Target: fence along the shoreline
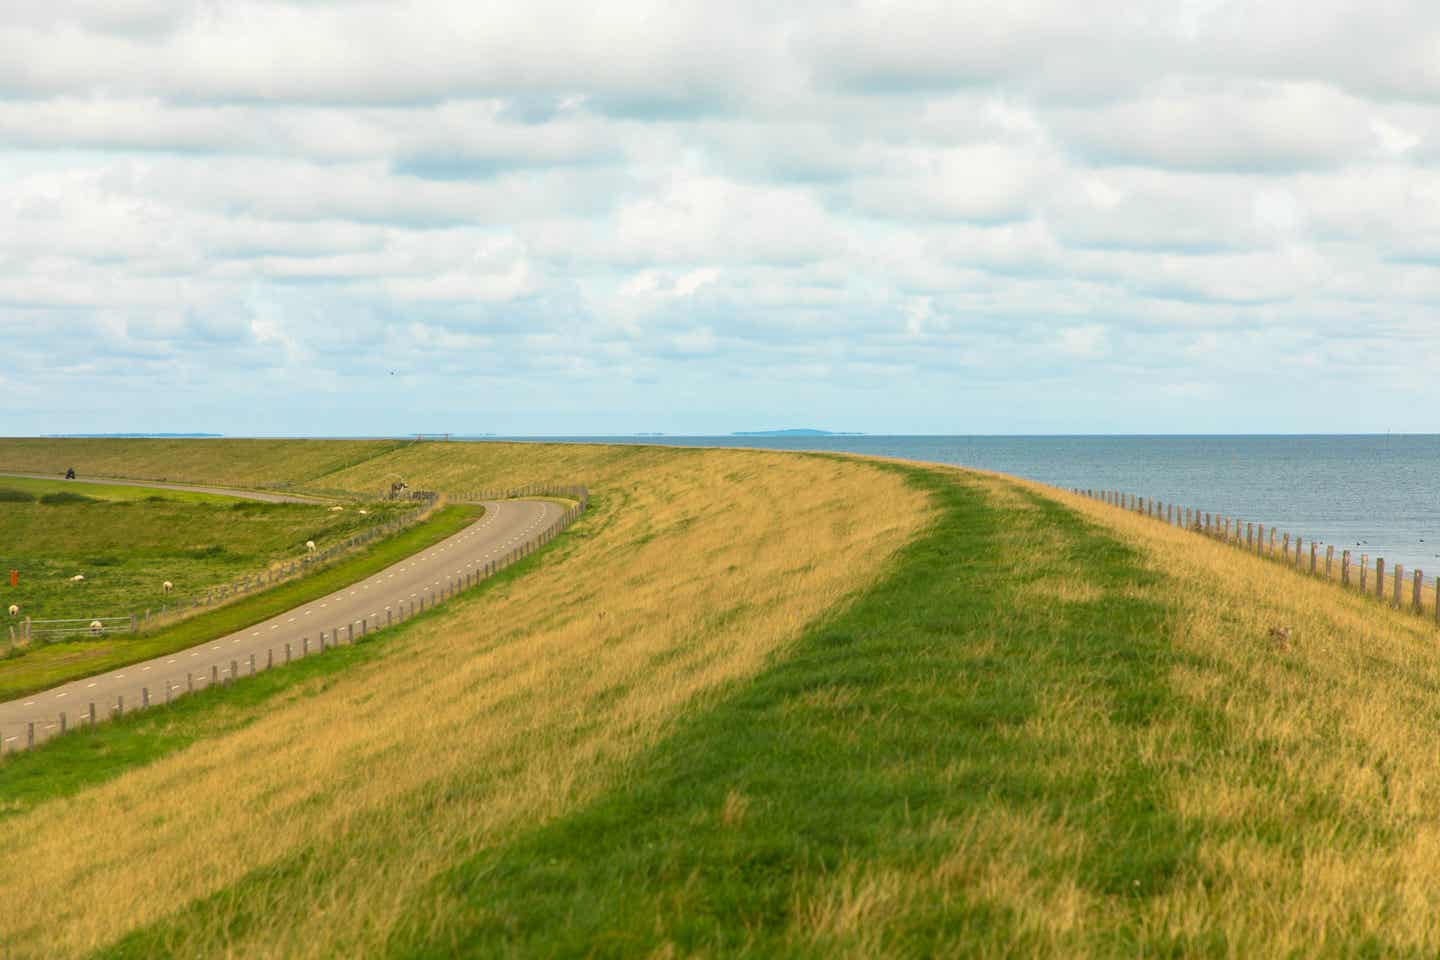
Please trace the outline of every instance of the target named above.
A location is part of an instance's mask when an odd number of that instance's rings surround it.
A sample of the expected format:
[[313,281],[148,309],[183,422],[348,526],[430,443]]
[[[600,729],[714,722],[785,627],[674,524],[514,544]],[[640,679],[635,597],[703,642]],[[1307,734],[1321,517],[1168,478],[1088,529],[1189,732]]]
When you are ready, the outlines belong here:
[[499,496],[487,495],[484,499],[509,499],[526,496],[545,496],[578,501],[547,527],[501,557],[472,572],[450,579],[444,587],[430,592],[428,605],[424,593],[416,600],[401,601],[396,611],[386,606],[383,623],[378,617],[373,625],[368,618],[342,625],[329,632],[321,630],[314,647],[306,635],[297,651],[289,642],[269,649],[262,665],[252,653],[245,662],[221,659],[209,665],[208,672],[187,671],[182,681],[179,675],[158,680],[154,697],[150,686],[142,687],[140,702],[126,705],[123,696],[99,710],[95,701],[86,702],[84,711],[72,718],[66,711],[22,722],[14,735],[0,729],[0,754],[32,748],[48,739],[149,707],[168,704],[179,696],[227,683],[344,645],[354,644],[355,639],[405,621],[503,571],[548,544],[584,514],[589,506],[587,487],[534,485]]
[[[1411,570],[1408,579],[1403,564],[1395,564],[1389,572],[1383,557],[1375,557],[1373,587],[1370,580],[1371,567],[1369,554],[1361,553],[1357,566],[1351,550],[1343,549],[1337,559],[1333,545],[1327,545],[1322,559],[1317,541],[1269,527],[1268,537],[1263,523],[1203,513],[1199,510],[1117,491],[1085,488],[1071,488],[1072,493],[1195,532],[1281,563],[1307,575],[1316,577],[1348,589],[1355,583],[1358,568],[1358,593],[1374,596],[1377,601],[1421,615],[1425,613],[1426,579],[1422,569]],[[1440,576],[1433,580],[1432,613],[1440,625]]]

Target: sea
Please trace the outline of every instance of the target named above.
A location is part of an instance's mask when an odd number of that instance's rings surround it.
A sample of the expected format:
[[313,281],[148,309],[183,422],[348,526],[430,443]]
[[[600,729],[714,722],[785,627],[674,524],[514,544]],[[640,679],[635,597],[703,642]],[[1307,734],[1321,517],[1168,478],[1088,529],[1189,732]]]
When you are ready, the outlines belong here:
[[660,436],[484,438],[492,439],[649,444],[849,452],[971,467],[1009,474],[1064,488],[1116,490],[1267,526],[1343,550],[1426,571],[1428,579],[1440,573],[1440,435],[1134,436],[894,436],[867,435],[689,436]]

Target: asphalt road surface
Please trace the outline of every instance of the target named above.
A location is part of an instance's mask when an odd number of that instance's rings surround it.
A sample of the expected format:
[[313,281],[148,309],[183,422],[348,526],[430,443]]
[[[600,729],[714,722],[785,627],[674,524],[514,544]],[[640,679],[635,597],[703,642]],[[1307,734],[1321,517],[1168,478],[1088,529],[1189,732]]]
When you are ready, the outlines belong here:
[[[271,503],[318,503],[325,502],[316,498],[233,488],[114,478],[94,478],[77,476],[73,482],[103,485],[116,485],[203,493]],[[10,477],[47,480],[64,480],[64,475],[8,472],[0,472],[0,477]]]
[[97,722],[109,719],[121,698],[126,712],[141,706],[147,690],[150,705],[166,702],[167,682],[173,697],[236,677],[242,678],[253,673],[284,664],[288,642],[291,658],[319,654],[322,631],[327,643],[348,642],[352,626],[355,636],[409,616],[415,608],[429,609],[448,584],[472,574],[478,581],[488,562],[499,560],[515,548],[530,541],[563,515],[563,506],[545,501],[487,501],[485,517],[453,536],[362,581],[257,624],[212,641],[0,704],[0,751],[23,749],[28,745],[29,723],[33,723],[36,744],[60,732],[60,713],[65,712],[69,730],[88,722],[92,702]]

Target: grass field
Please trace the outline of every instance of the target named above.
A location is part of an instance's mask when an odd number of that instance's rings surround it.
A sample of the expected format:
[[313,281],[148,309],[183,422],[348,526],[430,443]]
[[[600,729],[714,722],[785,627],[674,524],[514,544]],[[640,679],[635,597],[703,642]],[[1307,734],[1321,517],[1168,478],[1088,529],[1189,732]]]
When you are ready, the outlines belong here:
[[[367,504],[365,516],[353,505],[334,513],[325,505],[254,502],[188,492],[0,477],[0,609],[16,603],[24,615],[39,619],[120,616],[191,599],[218,584],[266,570],[270,564],[303,556],[307,539],[325,546],[388,520],[406,508],[396,503]],[[17,569],[20,583],[12,588],[4,574]],[[166,580],[174,584],[174,592],[166,597],[161,588]],[[70,581],[76,573],[85,576],[81,583]]]
[[18,655],[0,661],[0,700],[11,699],[79,678],[181,649],[236,631],[359,581],[454,534],[484,515],[479,505],[455,505],[441,508],[423,522],[397,533],[327,567],[246,596],[159,629],[130,634],[35,644]]
[[94,735],[98,762],[62,785],[21,766],[0,767],[0,889],[44,911],[0,910],[0,955],[29,956],[1135,956],[1430,956],[1440,949],[1440,877],[1433,870],[1440,769],[1433,759],[1440,660],[1433,625],[1186,532],[1053,490],[963,471],[756,452],[553,446],[419,444],[324,476],[333,488],[365,489],[379,471],[402,470],[432,485],[555,479],[590,483],[593,511],[523,571],[355,653],[355,663],[233,699]]

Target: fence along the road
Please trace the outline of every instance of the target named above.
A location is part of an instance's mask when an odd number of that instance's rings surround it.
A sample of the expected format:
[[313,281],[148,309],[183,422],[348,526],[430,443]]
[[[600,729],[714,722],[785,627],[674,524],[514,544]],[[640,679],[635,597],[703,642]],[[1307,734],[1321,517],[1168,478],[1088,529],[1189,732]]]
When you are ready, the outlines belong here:
[[0,730],[0,754],[27,749],[58,735],[142,709],[170,703],[178,696],[231,682],[330,649],[339,644],[349,644],[376,631],[403,622],[502,571],[546,545],[583,515],[588,505],[588,491],[584,487],[545,489],[569,489],[577,492],[575,505],[566,509],[554,522],[495,561],[488,561],[475,570],[452,579],[438,590],[430,590],[428,600],[423,593],[417,600],[401,601],[397,608],[384,607],[384,617],[371,622],[370,618],[336,626],[330,631],[321,630],[313,645],[306,635],[297,647],[289,642],[268,649],[262,661],[253,653],[244,660],[222,658],[208,665],[208,673],[202,669],[155,680],[156,687],[142,686],[139,702],[126,703],[122,695],[114,704],[84,703],[82,712],[41,715]]
[[1440,577],[1430,581],[1434,591],[1430,591],[1422,569],[1410,570],[1408,578],[1403,564],[1395,564],[1388,571],[1384,557],[1374,558],[1373,577],[1370,556],[1362,552],[1357,561],[1350,549],[1343,549],[1337,556],[1334,544],[1325,544],[1323,555],[1319,541],[1295,535],[1261,523],[1215,514],[1118,491],[1071,488],[1072,493],[1198,533],[1256,555],[1274,560],[1301,573],[1335,583],[1345,589],[1355,589],[1393,607],[1424,615],[1428,593],[1431,612],[1440,625]]

